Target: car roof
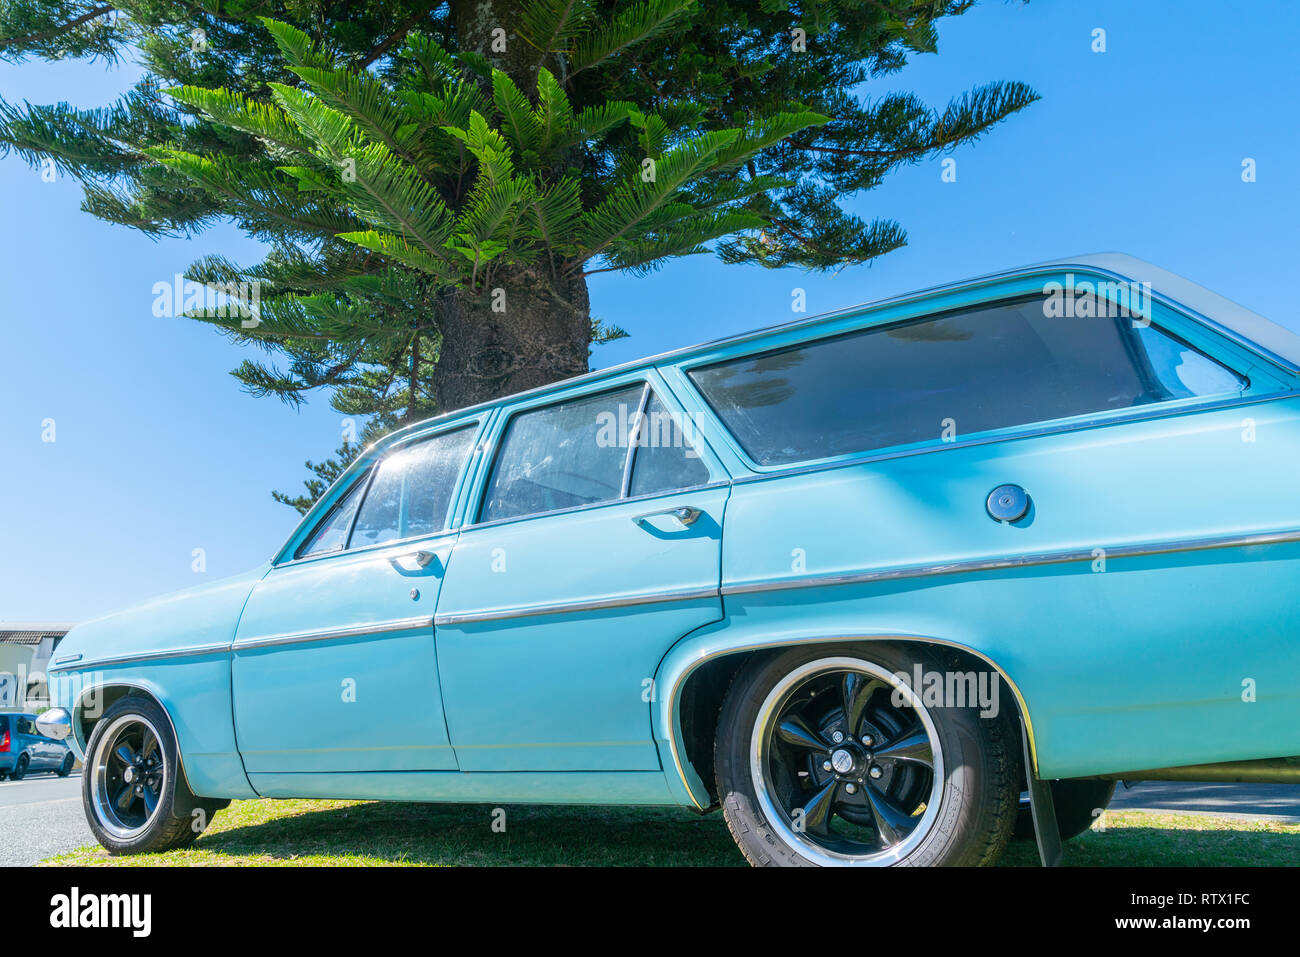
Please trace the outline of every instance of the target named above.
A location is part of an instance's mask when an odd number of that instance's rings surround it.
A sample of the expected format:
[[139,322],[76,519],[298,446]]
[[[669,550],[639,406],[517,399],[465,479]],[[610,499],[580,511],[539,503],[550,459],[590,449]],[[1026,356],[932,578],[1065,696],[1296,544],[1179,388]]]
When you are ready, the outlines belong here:
[[1195,315],[1197,319],[1231,337],[1264,351],[1273,362],[1300,373],[1300,337],[1286,328],[1190,280],[1135,257],[1114,251],[1065,257],[945,283],[796,320],[779,323],[612,366],[464,408],[412,424],[387,435],[366,451],[365,457],[439,423],[456,421],[516,400],[664,364],[680,362],[724,346],[764,339],[786,331],[814,327],[847,316],[870,312],[970,286],[980,285],[1041,272],[1061,272],[1076,269],[1109,275],[1112,279],[1132,283],[1149,283],[1154,298],[1166,300]]

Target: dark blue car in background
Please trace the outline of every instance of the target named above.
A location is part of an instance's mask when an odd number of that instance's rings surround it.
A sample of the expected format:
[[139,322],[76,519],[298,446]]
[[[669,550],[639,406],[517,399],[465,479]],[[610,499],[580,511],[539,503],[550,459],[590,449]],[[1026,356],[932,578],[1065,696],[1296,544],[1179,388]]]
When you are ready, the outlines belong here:
[[23,778],[28,772],[45,771],[56,773],[61,777],[67,776],[73,769],[75,757],[64,742],[41,735],[35,726],[36,714],[10,712],[0,714],[0,779],[7,777],[17,780]]

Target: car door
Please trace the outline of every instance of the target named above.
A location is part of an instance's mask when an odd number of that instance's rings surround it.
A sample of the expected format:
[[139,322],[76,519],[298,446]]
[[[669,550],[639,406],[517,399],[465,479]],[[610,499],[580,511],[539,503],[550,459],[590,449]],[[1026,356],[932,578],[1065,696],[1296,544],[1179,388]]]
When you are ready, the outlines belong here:
[[[1290,755],[1300,750],[1300,611],[1293,597],[1300,579],[1300,407],[1294,378],[1162,303],[1146,318],[1119,316],[1099,305],[1082,318],[1053,318],[1033,296],[820,340],[776,353],[704,365],[690,373],[760,478],[738,483],[728,508],[724,585],[729,614],[762,621],[774,583],[791,582],[840,633],[891,633],[932,637],[973,648],[1004,668],[1028,703],[1043,777],[1062,777]],[[787,570],[791,549],[808,548],[797,577]]]
[[456,761],[447,737],[438,678],[433,615],[455,536],[448,526],[455,495],[482,425],[475,419],[416,436],[390,449],[345,491],[294,556],[271,569],[249,596],[233,645],[232,676],[235,725],[240,752],[252,783],[263,793],[272,793],[274,782],[258,779],[264,773],[455,769]]
[[645,770],[660,767],[651,732],[652,677],[664,652],[684,634],[722,616],[718,587],[722,522],[728,487],[712,453],[695,438],[658,378],[639,374],[509,408],[496,429],[495,452],[486,458],[449,566],[438,608],[439,661],[450,737],[463,771]]

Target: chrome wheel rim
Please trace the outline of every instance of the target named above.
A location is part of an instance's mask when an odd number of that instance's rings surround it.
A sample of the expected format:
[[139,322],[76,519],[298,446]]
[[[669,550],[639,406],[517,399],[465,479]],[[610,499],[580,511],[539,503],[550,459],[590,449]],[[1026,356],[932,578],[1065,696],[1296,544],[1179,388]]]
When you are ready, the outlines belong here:
[[778,682],[760,706],[751,735],[751,775],[761,809],[778,837],[799,854],[821,865],[882,866],[897,863],[918,847],[930,832],[938,816],[944,782],[943,753],[932,716],[908,684],[879,665],[849,656],[816,660],[797,668]]
[[167,770],[158,732],[150,721],[138,715],[124,715],[114,721],[99,739],[92,763],[91,800],[98,823],[115,838],[129,840],[141,834],[155,818],[167,784]]

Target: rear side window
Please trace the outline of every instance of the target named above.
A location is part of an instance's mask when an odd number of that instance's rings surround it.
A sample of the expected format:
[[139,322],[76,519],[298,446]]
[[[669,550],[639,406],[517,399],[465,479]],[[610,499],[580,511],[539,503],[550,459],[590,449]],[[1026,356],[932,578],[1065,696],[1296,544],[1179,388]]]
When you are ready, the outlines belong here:
[[446,528],[455,487],[470,451],[476,429],[472,426],[431,437],[387,455],[380,464],[357,516],[348,547],[354,548],[435,533]]
[[691,371],[690,377],[749,456],[761,466],[775,466],[937,439],[946,434],[967,434],[1190,397],[1239,393],[1247,384],[1227,368],[1154,326],[1137,326],[1131,318],[1101,315],[1072,318],[1048,317],[1043,298],[1034,297],[841,336],[767,354],[723,362]]
[[621,498],[630,427],[641,404],[643,385],[639,384],[625,389],[579,399],[519,414],[508,425],[491,474],[479,518],[482,523],[612,500]]
[[657,395],[651,392],[638,428],[633,434],[635,447],[633,467],[628,495],[635,496],[686,489],[708,483],[710,476],[707,468],[679,422],[667,409]]

